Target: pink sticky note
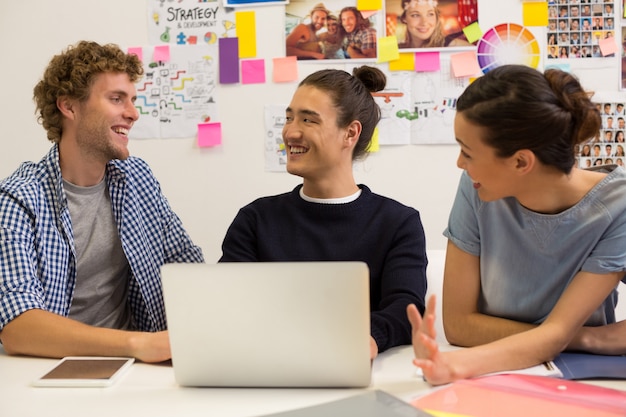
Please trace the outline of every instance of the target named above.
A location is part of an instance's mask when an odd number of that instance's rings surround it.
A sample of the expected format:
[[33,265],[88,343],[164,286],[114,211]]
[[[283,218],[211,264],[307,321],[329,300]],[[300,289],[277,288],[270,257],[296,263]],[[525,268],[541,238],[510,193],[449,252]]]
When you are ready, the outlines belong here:
[[278,83],[279,82],[285,82],[296,81],[298,76],[297,65],[297,58],[294,56],[288,56],[290,57],[273,58],[273,81]]
[[141,61],[143,61],[142,52],[142,47],[132,47],[128,48],[128,54],[132,54],[136,55],[139,59]]
[[256,59],[252,60],[242,60],[241,63],[242,80],[242,84],[265,83],[265,63],[264,59]]
[[610,37],[608,38],[604,38],[599,41],[599,45],[602,55],[605,56],[609,55],[614,54],[617,52],[617,46],[614,37]]
[[440,55],[439,51],[435,51],[431,52],[415,52],[415,71],[431,72],[440,70]]
[[454,76],[458,78],[463,77],[470,77],[479,74],[481,70],[478,64],[477,56],[475,51],[469,51],[451,55],[451,63],[452,69]]
[[153,60],[156,61],[161,61],[165,62],[170,60],[170,52],[169,45],[159,45],[154,47],[153,56]]
[[222,142],[222,138],[221,123],[199,123],[198,126],[197,142],[199,147],[210,147],[220,145]]

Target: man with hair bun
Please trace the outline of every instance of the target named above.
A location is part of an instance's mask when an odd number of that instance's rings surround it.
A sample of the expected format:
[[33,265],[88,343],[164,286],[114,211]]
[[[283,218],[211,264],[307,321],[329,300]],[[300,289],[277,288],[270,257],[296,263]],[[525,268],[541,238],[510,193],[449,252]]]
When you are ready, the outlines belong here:
[[302,183],[287,193],[257,199],[240,210],[229,228],[223,241],[221,262],[322,261],[364,261],[370,269],[371,357],[394,346],[411,343],[411,333],[405,310],[407,305],[413,303],[422,311],[426,288],[426,249],[424,232],[419,213],[415,210],[389,198],[375,194],[365,185],[355,183],[352,166],[355,160],[365,157],[380,116],[380,110],[371,93],[384,89],[386,82],[385,74],[376,67],[363,66],[355,69],[353,75],[341,70],[327,69],[318,71],[306,77],[299,85],[286,111],[286,122],[283,129],[283,140],[287,154],[287,172],[302,178]]

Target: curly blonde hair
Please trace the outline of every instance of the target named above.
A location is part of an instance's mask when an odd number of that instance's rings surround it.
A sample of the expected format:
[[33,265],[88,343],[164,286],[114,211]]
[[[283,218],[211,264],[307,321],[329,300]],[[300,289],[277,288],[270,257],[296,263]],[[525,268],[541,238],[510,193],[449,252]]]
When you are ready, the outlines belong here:
[[70,46],[60,54],[53,57],[45,71],[43,77],[35,87],[33,96],[36,106],[37,119],[47,132],[47,137],[51,142],[56,143],[60,141],[62,133],[62,115],[57,106],[57,99],[61,97],[67,97],[84,101],[89,98],[90,90],[96,76],[102,73],[110,72],[128,74],[130,81],[134,83],[138,81],[143,74],[143,67],[137,55],[124,53],[116,44],[101,45],[95,42],[87,41],[81,41],[75,45]]

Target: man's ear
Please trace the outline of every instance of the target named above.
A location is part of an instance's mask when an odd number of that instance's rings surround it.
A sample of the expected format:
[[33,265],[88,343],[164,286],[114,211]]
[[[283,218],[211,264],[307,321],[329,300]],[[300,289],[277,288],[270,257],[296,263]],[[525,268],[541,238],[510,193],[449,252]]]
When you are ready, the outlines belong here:
[[354,147],[358,141],[362,130],[362,126],[360,122],[354,119],[348,126],[346,130],[346,136],[344,140],[349,147]]
[[512,157],[512,161],[514,165],[514,169],[521,174],[525,174],[531,171],[534,167],[537,161],[536,155],[531,151],[527,149],[523,149],[516,152]]
[[64,96],[57,98],[57,107],[63,115],[67,118],[72,120],[75,118],[74,109],[75,101],[70,99]]

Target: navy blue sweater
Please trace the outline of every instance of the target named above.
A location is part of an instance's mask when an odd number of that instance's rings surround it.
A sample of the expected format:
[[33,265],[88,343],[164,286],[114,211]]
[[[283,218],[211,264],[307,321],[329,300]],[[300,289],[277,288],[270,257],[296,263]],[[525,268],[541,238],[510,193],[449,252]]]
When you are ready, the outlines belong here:
[[406,314],[406,306],[413,302],[423,314],[426,289],[426,268],[427,264],[424,232],[419,213],[414,209],[391,199],[375,194],[365,185],[359,185],[362,191],[360,196],[353,202],[342,204],[323,204],[307,202],[300,197],[301,184],[291,192],[274,196],[260,198],[242,208],[227,231],[222,247],[223,254],[219,262],[265,261],[364,261],[370,269],[370,287],[371,333],[381,352],[394,346],[411,343],[411,329]]

